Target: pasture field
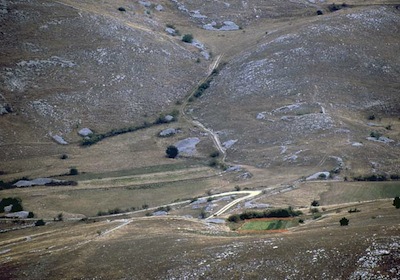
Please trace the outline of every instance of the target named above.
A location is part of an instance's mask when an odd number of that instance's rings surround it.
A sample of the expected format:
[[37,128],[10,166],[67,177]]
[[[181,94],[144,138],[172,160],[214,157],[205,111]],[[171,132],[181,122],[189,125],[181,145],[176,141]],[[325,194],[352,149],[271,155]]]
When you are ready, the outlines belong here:
[[298,220],[290,218],[288,219],[282,218],[278,219],[276,218],[270,219],[272,218],[269,218],[265,219],[253,219],[245,221],[245,222],[240,229],[240,231],[259,231],[280,230],[284,230],[290,227],[293,227],[299,225]]

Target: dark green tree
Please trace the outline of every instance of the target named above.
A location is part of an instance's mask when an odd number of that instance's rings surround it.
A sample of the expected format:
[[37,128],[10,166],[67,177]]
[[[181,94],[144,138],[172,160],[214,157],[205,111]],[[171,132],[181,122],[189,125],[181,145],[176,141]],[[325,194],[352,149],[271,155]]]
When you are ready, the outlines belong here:
[[193,41],[193,35],[191,34],[186,34],[182,37],[182,41],[188,43],[192,43]]
[[393,206],[395,206],[397,210],[398,209],[400,208],[400,196],[399,198],[398,196],[394,198],[393,202]]
[[177,157],[179,152],[177,147],[176,147],[172,145],[171,145],[167,147],[166,152],[168,158],[175,158]]
[[347,226],[349,224],[349,220],[346,218],[344,217],[339,221],[341,226]]
[[46,224],[43,219],[41,219],[35,222],[35,226],[44,226]]
[[76,168],[71,168],[69,174],[70,175],[78,175],[79,173],[78,169]]

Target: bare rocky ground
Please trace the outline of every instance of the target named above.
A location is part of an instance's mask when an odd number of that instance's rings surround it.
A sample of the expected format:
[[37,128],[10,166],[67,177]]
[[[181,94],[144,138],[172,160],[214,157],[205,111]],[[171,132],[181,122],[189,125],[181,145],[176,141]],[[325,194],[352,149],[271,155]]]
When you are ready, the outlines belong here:
[[[391,122],[398,124],[399,109],[399,88],[398,77],[400,61],[397,56],[392,56],[399,49],[399,10],[393,7],[374,6],[363,8],[351,8],[319,17],[296,28],[288,28],[286,33],[270,32],[261,43],[247,51],[243,51],[227,63],[213,82],[210,88],[193,108],[193,115],[215,131],[220,132],[222,142],[231,139],[239,139],[232,150],[228,153],[228,160],[244,161],[262,167],[276,166],[317,165],[325,155],[345,158],[356,170],[362,166],[368,166],[370,161],[382,162],[380,172],[392,172],[399,169],[398,155],[399,133],[383,128]],[[393,140],[390,144],[372,143],[366,139],[375,128]],[[376,128],[369,124],[368,117],[377,115]],[[352,157],[364,153],[369,155],[358,157],[358,163],[350,161]],[[362,142],[366,144],[362,147],[355,147],[354,142]],[[386,161],[391,161],[390,165],[382,163]]]

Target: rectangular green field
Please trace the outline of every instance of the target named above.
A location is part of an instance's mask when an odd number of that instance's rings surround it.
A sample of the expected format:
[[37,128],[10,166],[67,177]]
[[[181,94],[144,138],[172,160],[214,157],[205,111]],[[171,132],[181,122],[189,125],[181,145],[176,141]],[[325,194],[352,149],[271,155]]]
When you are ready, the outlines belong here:
[[241,226],[240,230],[279,230],[284,229],[295,226],[296,223],[292,220],[282,220],[276,219],[278,220],[262,220],[246,221],[242,227]]

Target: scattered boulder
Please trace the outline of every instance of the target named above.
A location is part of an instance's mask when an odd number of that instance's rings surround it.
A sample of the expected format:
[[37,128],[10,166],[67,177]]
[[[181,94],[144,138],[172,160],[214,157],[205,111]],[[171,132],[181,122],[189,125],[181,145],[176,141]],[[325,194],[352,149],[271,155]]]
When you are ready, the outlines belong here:
[[83,137],[85,137],[89,136],[93,134],[93,131],[88,128],[82,128],[82,129],[78,131],[78,134]]
[[330,174],[330,172],[318,172],[306,178],[307,182],[309,180],[317,180],[323,178],[329,178]]
[[181,131],[180,130],[173,128],[170,128],[166,129],[160,132],[159,135],[161,137],[168,137],[176,134]]
[[359,147],[363,146],[363,144],[359,142],[356,142],[352,143],[352,146],[355,147]]
[[387,143],[385,144],[390,143],[395,141],[393,140],[383,136],[381,136],[377,138],[375,137],[367,137],[367,140],[376,142]]
[[257,114],[256,119],[261,120],[266,118],[265,113],[266,112],[261,112]]
[[15,212],[6,214],[5,216],[9,218],[15,218],[24,219],[28,218],[29,214],[29,212],[27,211],[18,211],[20,212]]
[[152,3],[148,1],[139,1],[139,5],[140,4],[145,7],[151,7]]
[[166,211],[157,211],[152,214],[154,216],[163,216],[168,215],[168,212]]
[[242,171],[242,167],[240,165],[236,165],[235,166],[231,166],[225,170],[227,171],[225,172],[237,172]]
[[227,149],[231,148],[238,140],[238,139],[234,140],[229,140],[225,142],[224,141],[222,145]]
[[11,113],[13,112],[13,111],[10,105],[6,103],[4,104],[0,104],[0,115]]
[[29,180],[20,180],[13,184],[13,186],[20,187],[24,187],[39,186],[43,186],[47,184],[54,183],[58,183],[67,182],[63,180],[52,179],[50,178],[35,178],[37,179]]
[[254,176],[249,172],[245,172],[239,175],[238,176],[239,179],[246,180],[251,178]]
[[214,218],[206,220],[207,223],[221,224],[225,224],[227,222],[223,219]]
[[160,4],[159,4],[154,8],[158,11],[163,11],[164,9],[164,7]]
[[202,50],[200,54],[207,60],[211,59],[210,58],[210,53],[206,51],[203,50],[203,52]]
[[215,21],[211,22],[211,23],[203,25],[203,29],[207,30],[216,31],[214,30],[223,31],[228,31],[239,30],[240,28],[237,24],[232,21],[224,21],[222,26],[218,27],[216,22]]
[[248,201],[247,203],[246,201],[244,207],[248,209],[264,209],[270,207],[270,205],[269,204],[257,203],[253,203],[252,201]]
[[199,10],[194,10],[193,12],[192,10],[190,16],[194,18],[204,19],[208,17],[206,16],[201,14]]
[[165,122],[168,122],[166,123],[174,121],[174,117],[170,115],[166,115],[164,118]]
[[166,32],[171,35],[174,36],[176,35],[176,30],[173,28],[167,27],[166,29],[165,27],[165,32]]
[[196,146],[200,141],[200,139],[196,137],[191,137],[193,138],[187,138],[183,140],[177,142],[174,146],[178,148],[179,154],[185,154],[189,156],[191,156],[195,154],[196,152]]
[[58,143],[62,145],[68,145],[68,141],[67,143],[61,136],[57,135],[54,135],[50,137],[54,138],[52,139],[54,140]]
[[14,204],[10,204],[10,205],[4,207],[4,212],[8,212],[7,213],[11,212],[13,205]]

